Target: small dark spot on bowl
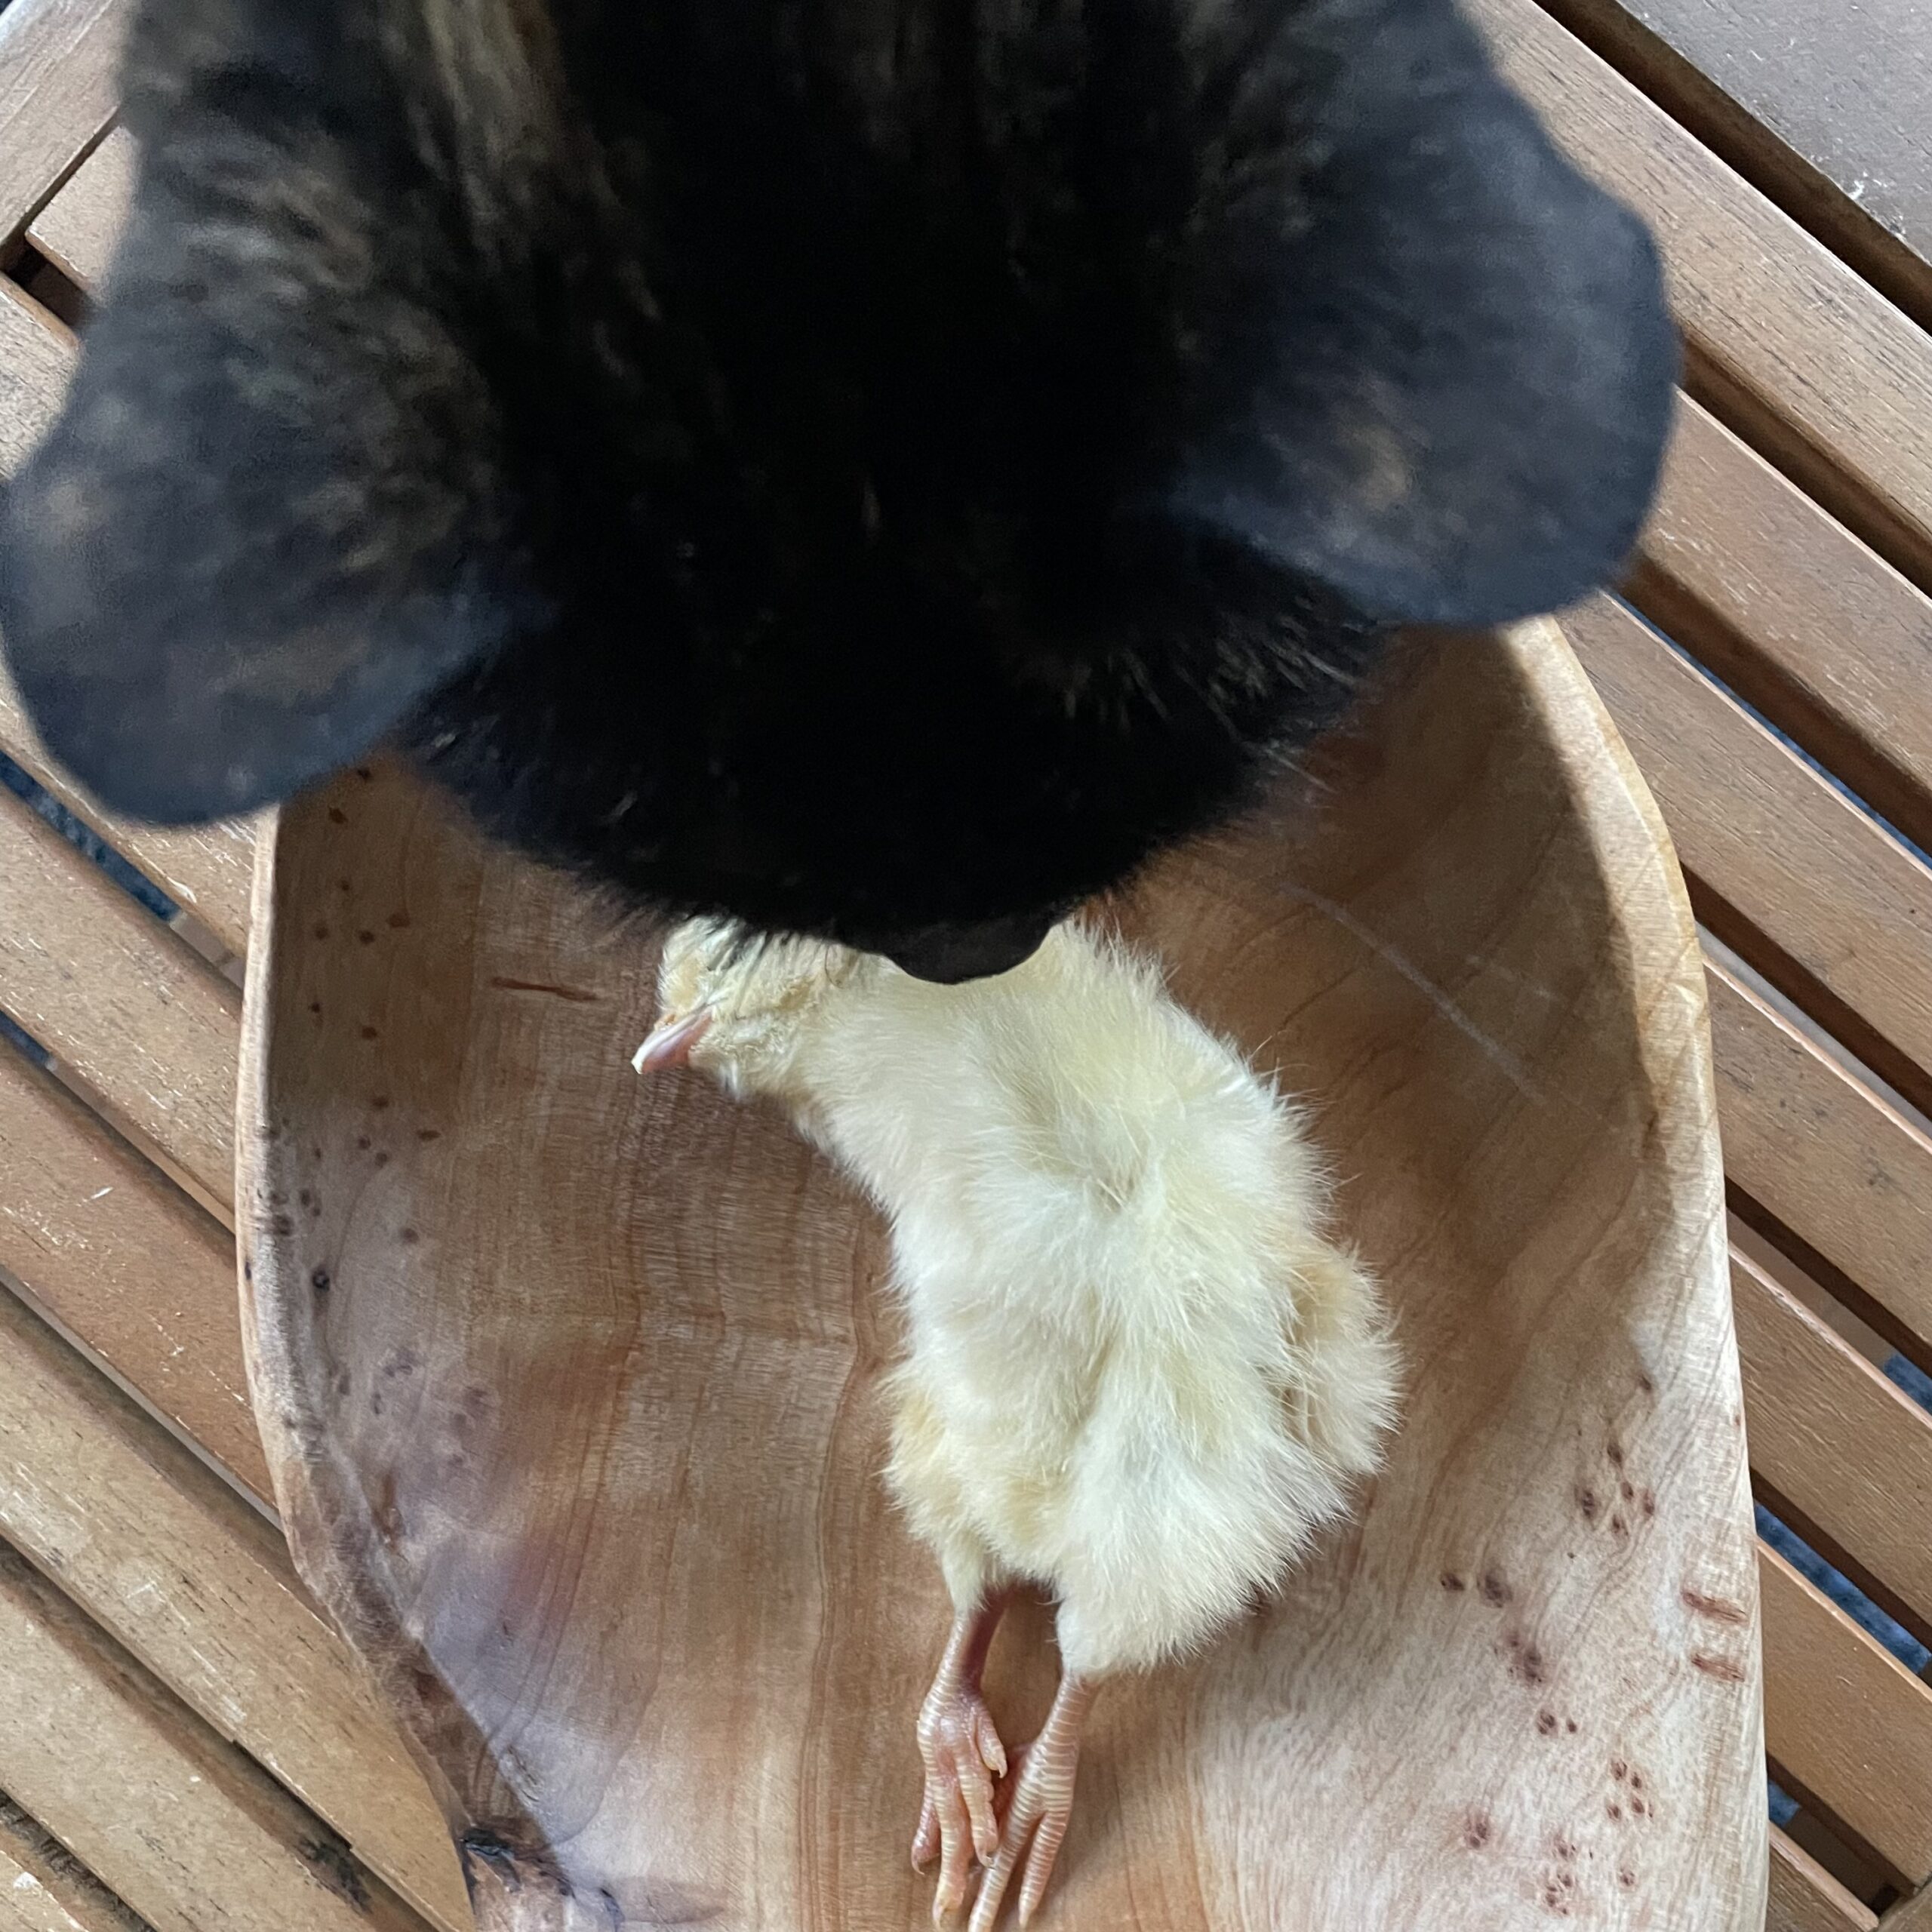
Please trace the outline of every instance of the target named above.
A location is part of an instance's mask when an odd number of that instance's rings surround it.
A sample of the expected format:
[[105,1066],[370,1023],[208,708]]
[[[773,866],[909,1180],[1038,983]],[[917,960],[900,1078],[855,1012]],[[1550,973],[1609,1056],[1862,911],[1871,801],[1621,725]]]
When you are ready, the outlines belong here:
[[339,807],[332,807],[328,809],[328,815],[330,823],[338,826],[346,825],[347,822],[346,814]]
[[357,936],[358,943],[365,946],[374,944],[377,934],[371,930],[365,928],[358,931]]
[[1492,1605],[1500,1607],[1512,1601],[1512,1592],[1506,1580],[1498,1571],[1491,1569],[1485,1573],[1481,1580],[1480,1590],[1484,1601]]
[[365,1041],[374,1041],[380,1037],[379,1029],[373,1025],[365,1024],[359,1029],[359,1037]]
[[326,941],[331,936],[331,929],[326,922],[318,921],[312,928],[313,936],[317,941]]
[[1444,1590],[1453,1593],[1463,1592],[1466,1588],[1466,1581],[1460,1575],[1453,1572],[1444,1571],[1439,1578],[1440,1586]]
[[408,928],[411,923],[411,916],[406,911],[398,910],[388,915],[386,923],[390,928],[400,931]]
[[312,1270],[310,1279],[310,1286],[317,1294],[328,1294],[332,1288],[332,1278],[326,1267],[318,1266]]

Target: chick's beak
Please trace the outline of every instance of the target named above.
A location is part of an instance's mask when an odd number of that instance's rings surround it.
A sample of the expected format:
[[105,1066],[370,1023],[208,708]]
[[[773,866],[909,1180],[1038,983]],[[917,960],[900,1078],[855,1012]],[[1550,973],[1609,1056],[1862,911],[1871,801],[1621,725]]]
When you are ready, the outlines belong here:
[[670,1017],[661,1021],[638,1049],[632,1060],[633,1069],[640,1075],[688,1065],[694,1050],[711,1024],[712,1016],[708,1008],[699,1008],[687,1015]]

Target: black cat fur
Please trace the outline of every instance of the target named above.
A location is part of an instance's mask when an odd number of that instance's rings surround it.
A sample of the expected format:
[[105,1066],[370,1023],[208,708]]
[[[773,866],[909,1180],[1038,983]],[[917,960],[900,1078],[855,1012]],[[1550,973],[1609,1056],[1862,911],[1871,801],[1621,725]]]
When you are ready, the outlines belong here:
[[1447,0],[142,0],[126,63],[125,117],[142,155],[133,214],[62,417],[11,490],[0,536],[0,622],[25,701],[51,749],[109,805],[167,823],[239,813],[286,795],[389,738],[454,790],[487,829],[647,907],[838,937],[947,978],[1011,964],[1060,910],[1243,805],[1271,763],[1337,716],[1392,626],[1486,624],[1557,607],[1607,577],[1633,541],[1664,440],[1675,357],[1654,249],[1638,223],[1561,158]]

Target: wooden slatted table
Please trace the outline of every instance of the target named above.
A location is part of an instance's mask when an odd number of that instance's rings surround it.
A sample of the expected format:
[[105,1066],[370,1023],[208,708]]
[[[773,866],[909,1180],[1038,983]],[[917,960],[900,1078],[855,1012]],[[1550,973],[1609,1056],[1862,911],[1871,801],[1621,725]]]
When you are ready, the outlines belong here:
[[[1932,1932],[1932,1416],[1913,1396],[1932,1360],[1932,22],[1918,0],[1471,0],[1513,77],[1587,165],[1651,217],[1664,242],[1689,351],[1687,389],[1662,497],[1625,592],[1571,615],[1566,626],[1657,795],[1706,932],[1752,1468],[1767,1519],[1762,1573],[1768,1747],[1780,1805],[1768,1922],[1776,1932]],[[0,1055],[0,1928],[463,1928],[468,1909],[439,1817],[340,1646],[302,1595],[280,1546],[245,1395],[232,1276],[231,1112],[253,841],[245,826],[174,835],[118,823],[64,786],[0,689],[0,752],[158,888],[164,921],[9,789],[0,791],[0,1008],[42,1050]],[[70,328],[110,251],[131,171],[112,96],[123,0],[15,0],[0,16],[0,471],[14,466],[54,410],[76,349]]]

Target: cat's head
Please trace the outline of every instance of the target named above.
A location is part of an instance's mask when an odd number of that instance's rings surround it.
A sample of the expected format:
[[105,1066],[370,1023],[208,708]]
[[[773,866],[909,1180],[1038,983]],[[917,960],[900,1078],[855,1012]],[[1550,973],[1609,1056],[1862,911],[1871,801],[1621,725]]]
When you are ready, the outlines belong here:
[[64,411],[0,515],[0,625],[23,700],[49,747],[106,804],[174,823],[247,812],[397,737],[496,832],[647,905],[850,942],[943,978],[1011,964],[1068,906],[1240,804],[1271,757],[1336,718],[1391,626],[1485,625],[1560,606],[1612,574],[1635,538],[1666,432],[1675,353],[1655,252],[1640,225],[1562,159],[1447,0],[1121,0],[1110,5],[645,6],[186,0],[143,11],[126,113],[142,152],[134,211]]

